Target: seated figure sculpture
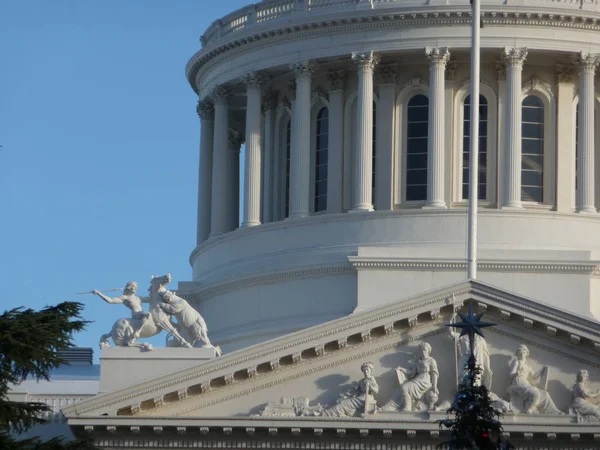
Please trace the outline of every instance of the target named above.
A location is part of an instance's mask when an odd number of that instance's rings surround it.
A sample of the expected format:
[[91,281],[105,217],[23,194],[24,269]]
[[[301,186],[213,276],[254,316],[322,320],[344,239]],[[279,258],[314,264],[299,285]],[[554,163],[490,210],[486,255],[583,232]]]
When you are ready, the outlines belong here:
[[581,369],[577,375],[576,382],[573,387],[573,403],[571,408],[577,416],[579,422],[596,422],[600,421],[600,406],[596,404],[600,398],[600,390],[593,392],[588,387],[589,374],[587,370]]
[[[535,372],[528,363],[529,349],[524,345],[519,345],[515,354],[515,358],[510,362],[510,377],[511,383],[508,389],[512,409],[518,411],[528,414],[563,414],[555,405],[546,389],[549,367],[544,365],[539,371]],[[536,380],[542,378],[542,389],[533,385],[530,380]]]
[[432,347],[429,343],[424,342],[419,345],[416,355],[417,358],[410,369],[399,367],[396,369],[399,385],[389,401],[379,410],[383,411],[409,411],[418,410],[423,403],[427,409],[433,409],[435,404],[439,398],[438,383],[439,373],[436,361],[430,356]]
[[361,370],[364,376],[356,385],[352,390],[342,395],[335,405],[324,410],[321,415],[332,417],[352,417],[370,413],[375,411],[375,401],[372,394],[378,394],[379,387],[375,378],[372,374],[375,366],[370,362],[366,362],[361,365]]

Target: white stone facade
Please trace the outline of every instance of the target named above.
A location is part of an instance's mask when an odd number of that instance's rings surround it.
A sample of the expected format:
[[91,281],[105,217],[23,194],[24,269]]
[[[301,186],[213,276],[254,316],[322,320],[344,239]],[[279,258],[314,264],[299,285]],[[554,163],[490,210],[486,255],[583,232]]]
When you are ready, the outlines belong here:
[[[198,242],[191,256],[193,279],[179,287],[209,321],[214,340],[230,350],[462,280],[466,277],[465,258],[468,127],[470,4],[466,1],[450,3],[395,0],[265,0],[215,21],[202,37],[203,48],[187,63],[186,74],[200,101],[202,122]],[[600,6],[596,0],[574,4],[529,0],[483,2],[480,143],[480,280],[579,314],[600,317],[598,266],[600,262],[600,185],[597,181],[600,119],[597,68],[600,52]],[[247,138],[241,227],[231,218],[240,206],[234,192],[239,184],[235,158],[225,158],[227,132]]]

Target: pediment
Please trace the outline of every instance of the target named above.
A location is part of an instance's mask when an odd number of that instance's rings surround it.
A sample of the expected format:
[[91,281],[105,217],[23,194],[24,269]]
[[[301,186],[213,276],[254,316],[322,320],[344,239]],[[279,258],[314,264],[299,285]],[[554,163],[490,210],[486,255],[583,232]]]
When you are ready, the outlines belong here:
[[[282,418],[293,402],[306,402],[311,406],[334,404],[337,398],[362,376],[360,365],[371,360],[380,390],[376,396],[379,406],[386,402],[398,385],[395,367],[408,365],[420,342],[427,341],[432,347],[432,355],[439,365],[439,404],[453,397],[457,379],[454,341],[449,337],[446,325],[456,310],[469,303],[486,312],[486,319],[499,325],[486,331],[493,376],[492,390],[502,397],[509,385],[509,362],[519,344],[526,344],[530,350],[530,362],[533,367],[550,366],[548,389],[558,408],[567,412],[572,399],[571,389],[578,369],[589,370],[592,389],[600,386],[600,323],[526,299],[478,282],[468,281],[393,304],[333,321],[222,356],[198,366],[176,372],[139,385],[93,398],[62,410],[72,426],[105,423],[155,423],[158,417],[165,423],[185,420],[200,424],[228,418],[237,421],[249,420],[253,423],[268,418],[269,411],[277,410],[277,403],[282,405],[278,420],[290,420]],[[378,414],[370,418],[375,421],[404,421],[407,415]],[[409,419],[428,422],[429,418],[419,416]],[[561,418],[567,424],[572,419]],[[301,418],[309,422],[315,418]]]

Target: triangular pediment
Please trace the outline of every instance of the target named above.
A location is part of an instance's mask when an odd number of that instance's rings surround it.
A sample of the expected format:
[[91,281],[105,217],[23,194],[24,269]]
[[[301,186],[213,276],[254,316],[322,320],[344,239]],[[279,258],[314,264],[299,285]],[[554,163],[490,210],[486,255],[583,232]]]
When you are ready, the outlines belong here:
[[[374,374],[381,388],[376,398],[381,406],[397,387],[395,367],[409,364],[419,343],[425,341],[432,345],[432,355],[438,362],[440,375],[438,404],[451,399],[456,385],[456,362],[454,341],[449,337],[446,325],[456,309],[471,301],[479,311],[486,310],[486,319],[499,325],[486,331],[494,376],[492,390],[500,395],[504,394],[509,384],[508,364],[518,344],[526,344],[530,349],[532,366],[546,365],[552,368],[548,388],[558,407],[568,413],[572,388],[577,370],[584,368],[589,371],[592,382],[600,382],[600,322],[574,315],[475,281],[468,281],[379,308],[333,321],[215,358],[198,366],[176,372],[160,378],[115,392],[101,395],[63,410],[71,425],[78,426],[94,423],[156,423],[158,417],[165,423],[186,420],[201,424],[228,417],[235,421],[262,420],[257,415],[275,412],[281,420],[293,403],[305,401],[311,407],[330,405],[361,376],[360,365],[367,360],[374,363]],[[370,418],[375,421],[401,420],[390,415],[377,415]]]

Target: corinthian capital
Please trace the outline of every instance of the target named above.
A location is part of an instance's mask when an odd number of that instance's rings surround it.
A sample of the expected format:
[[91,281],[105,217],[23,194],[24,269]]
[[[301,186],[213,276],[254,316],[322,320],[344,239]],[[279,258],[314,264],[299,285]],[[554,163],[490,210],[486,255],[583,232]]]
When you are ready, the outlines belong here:
[[209,102],[205,101],[198,101],[196,109],[197,113],[201,120],[214,120],[214,109],[213,105]]
[[229,93],[227,89],[226,89],[221,86],[219,86],[215,88],[210,92],[210,96],[215,103],[218,104],[226,104],[228,100]]
[[507,67],[511,67],[521,69],[525,61],[528,54],[527,48],[514,48],[504,47],[502,56],[504,61]]
[[311,77],[314,71],[314,67],[310,61],[303,61],[290,65],[290,69],[295,75],[296,79],[309,78]]
[[450,58],[450,50],[446,47],[437,47],[433,48],[426,48],[425,52],[428,59],[430,63],[430,65],[445,68]]
[[379,61],[378,57],[371,51],[367,52],[360,52],[352,53],[352,59],[359,68],[359,70],[367,71],[372,73],[375,67]]
[[581,52],[578,60],[577,61],[578,66],[581,72],[594,74],[597,67],[600,62],[598,55],[587,53]]
[[333,91],[339,90],[343,90],[346,73],[345,70],[335,70],[327,73],[327,78],[330,84],[330,90]]
[[258,73],[254,72],[251,72],[243,76],[244,85],[245,84],[247,88],[258,88],[260,89],[263,83],[263,79]]

